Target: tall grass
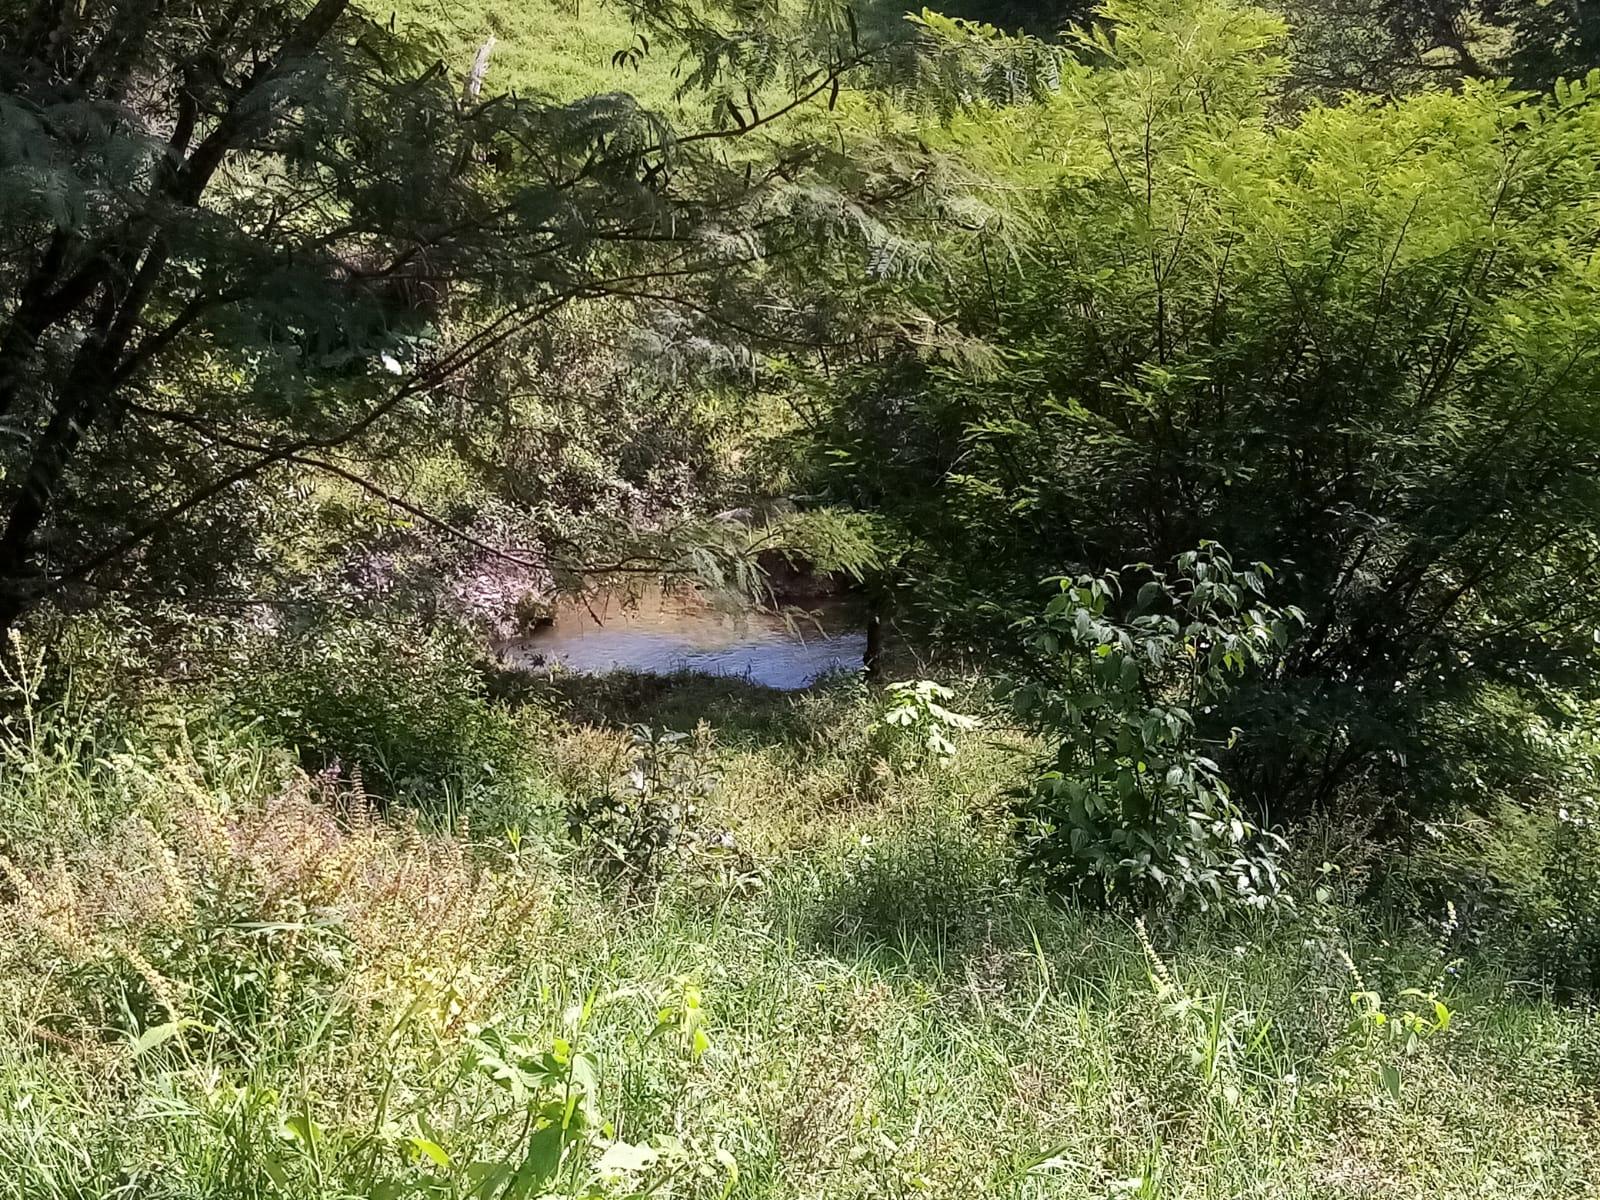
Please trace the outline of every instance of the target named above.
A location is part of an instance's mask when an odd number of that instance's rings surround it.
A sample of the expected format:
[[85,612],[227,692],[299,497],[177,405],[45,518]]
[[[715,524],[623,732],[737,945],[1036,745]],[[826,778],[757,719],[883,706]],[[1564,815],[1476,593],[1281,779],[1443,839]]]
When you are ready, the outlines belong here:
[[994,731],[967,735],[954,762],[883,763],[870,733],[877,700],[851,687],[790,699],[729,684],[614,682],[545,697],[527,723],[552,794],[578,800],[627,769],[626,723],[709,724],[723,781],[697,816],[723,853],[685,856],[649,894],[610,885],[564,844],[497,827],[438,832],[373,804],[350,779],[312,778],[259,737],[165,727],[110,741],[55,710],[20,717],[0,783],[0,1197],[437,1197],[546,1195],[1172,1197],[1587,1196],[1600,1178],[1600,1035],[1585,1012],[1525,997],[1434,929],[1375,929],[1333,902],[1240,923],[1149,929],[1048,904],[1013,877],[998,810],[1025,746]]

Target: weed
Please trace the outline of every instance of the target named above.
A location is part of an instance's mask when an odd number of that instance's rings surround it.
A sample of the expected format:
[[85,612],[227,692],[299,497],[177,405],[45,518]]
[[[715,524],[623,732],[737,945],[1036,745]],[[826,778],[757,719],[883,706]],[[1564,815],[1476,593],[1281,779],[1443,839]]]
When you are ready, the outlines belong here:
[[[665,804],[707,767],[720,786],[688,790],[690,851],[667,854],[650,904],[617,905],[609,859],[554,853],[531,828],[482,839],[370,802],[352,777],[304,774],[270,747],[200,721],[59,757],[61,711],[41,708],[36,751],[19,742],[0,774],[0,925],[0,1198],[17,1200],[126,1195],[168,1200],[486,1199],[489,1195],[720,1197],[990,1195],[999,1197],[1252,1196],[1282,1200],[1368,1195],[1583,1194],[1600,1165],[1585,1089],[1595,1058],[1591,1016],[1518,997],[1479,963],[1449,975],[1457,934],[1374,929],[1332,905],[1148,929],[1049,902],[1012,878],[1003,787],[1025,756],[975,739],[952,767],[933,761],[899,770],[875,802],[828,806],[848,781],[879,702],[852,689],[775,704],[725,738],[704,733],[658,746],[643,775]],[[540,767],[576,796],[647,752],[609,731],[538,715]],[[769,886],[748,893],[725,884],[705,843],[728,829]],[[74,799],[53,828],[40,779]],[[1364,980],[1327,966],[1346,945]],[[1397,1100],[1378,1071],[1387,1062],[1403,1075]]]
[[568,811],[569,828],[575,840],[593,850],[602,869],[624,879],[634,892],[655,888],[671,864],[704,847],[714,853],[731,848],[728,836],[704,837],[700,828],[700,803],[715,789],[719,777],[713,761],[713,744],[709,727],[702,723],[693,735],[636,724],[630,732],[634,759],[622,784],[573,804]]

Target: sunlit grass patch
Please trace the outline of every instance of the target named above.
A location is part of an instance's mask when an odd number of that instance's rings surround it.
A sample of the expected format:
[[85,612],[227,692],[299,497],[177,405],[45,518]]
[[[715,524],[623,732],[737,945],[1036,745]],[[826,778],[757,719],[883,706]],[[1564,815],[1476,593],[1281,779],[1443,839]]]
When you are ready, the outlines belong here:
[[[648,890],[626,886],[548,830],[417,823],[403,810],[377,811],[345,782],[308,777],[272,747],[241,740],[173,747],[150,736],[0,776],[6,870],[0,889],[0,1196],[310,1197],[655,1194],[750,1197],[927,1195],[1227,1197],[1584,1196],[1600,1160],[1594,1122],[1600,1039],[1588,1014],[1525,998],[1481,961],[1448,975],[1426,933],[1375,929],[1354,912],[1315,903],[1267,917],[1148,928],[1050,903],[1017,877],[1003,821],[1003,781],[1025,749],[991,729],[962,735],[952,762],[901,763],[861,784],[882,699],[857,688],[778,698],[724,683],[611,681],[519,709],[552,794],[569,798],[626,781],[631,721],[727,714],[704,733],[721,777],[697,819],[736,838],[737,857],[685,854]],[[37,776],[77,799],[52,838]]]

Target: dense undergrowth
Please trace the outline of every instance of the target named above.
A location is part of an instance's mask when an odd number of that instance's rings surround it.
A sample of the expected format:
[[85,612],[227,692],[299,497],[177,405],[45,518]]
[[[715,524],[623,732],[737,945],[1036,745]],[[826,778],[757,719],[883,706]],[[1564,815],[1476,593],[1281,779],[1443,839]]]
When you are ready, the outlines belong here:
[[[119,729],[43,701],[19,711],[0,775],[0,1196],[332,1197],[596,1195],[1326,1197],[1591,1195],[1600,1165],[1600,1030],[1583,1004],[1561,1003],[1477,952],[1450,912],[1353,904],[1353,884],[1306,865],[1291,909],[1172,925],[1055,906],[1016,880],[1006,831],[1007,794],[1038,749],[998,720],[952,735],[953,759],[880,722],[887,700],[850,681],[792,697],[721,680],[618,678],[517,685],[514,708],[475,703],[519,734],[499,747],[518,767],[441,805],[414,790],[398,805],[350,760],[308,759],[281,733],[177,701]],[[674,816],[650,880],[630,880],[564,831],[568,813],[599,795],[639,802],[645,774]],[[662,729],[694,732],[663,750]],[[974,690],[951,704],[984,708]]]

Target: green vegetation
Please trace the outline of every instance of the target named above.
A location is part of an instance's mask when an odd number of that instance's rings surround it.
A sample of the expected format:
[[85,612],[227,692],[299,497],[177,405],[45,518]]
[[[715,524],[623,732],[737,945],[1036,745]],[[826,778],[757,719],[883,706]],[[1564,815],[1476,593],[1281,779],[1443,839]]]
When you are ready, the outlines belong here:
[[[965,1196],[1126,1198],[1600,1197],[1600,405],[1600,44],[1589,7],[1570,3],[1179,0],[972,0],[945,13],[825,0],[403,0],[0,0],[0,1200],[495,1200]],[[864,656],[791,693],[695,674],[574,674],[559,652],[564,620],[686,603],[613,643],[654,663],[683,619],[687,656],[728,610],[771,609],[739,646],[826,663],[845,611],[865,619]]]
[[1051,769],[1036,781],[1020,822],[1028,862],[1052,875],[1057,888],[1080,890],[1094,901],[1169,906],[1228,904],[1268,906],[1279,889],[1271,842],[1282,840],[1254,828],[1231,794],[1209,744],[1197,734],[1196,712],[1205,715],[1229,697],[1239,678],[1272,662],[1298,633],[1305,614],[1264,603],[1267,566],[1237,571],[1225,552],[1207,545],[1179,556],[1170,571],[1130,569],[1139,586],[1125,624],[1112,616],[1122,602],[1117,574],[1063,581],[1030,640],[1039,657],[1032,681],[1018,685],[1018,709],[1038,727],[1062,739]]
[[[300,1197],[669,1193],[674,1195],[1333,1196],[1587,1195],[1600,1161],[1592,1120],[1600,1041],[1584,1012],[1553,1006],[1462,949],[1445,915],[1404,933],[1349,908],[1336,876],[1328,899],[1260,921],[1186,926],[1181,945],[1153,926],[1148,950],[1127,920],[1047,904],[1015,881],[1005,843],[1003,794],[1028,746],[989,730],[958,734],[957,756],[875,774],[872,723],[880,701],[848,684],[791,699],[725,683],[620,679],[545,696],[522,719],[539,761],[524,825],[451,834],[426,818],[382,819],[357,786],[307,774],[260,736],[161,729],[63,761],[64,713],[35,713],[34,735],[8,758],[1,807],[8,831],[48,822],[50,854],[8,857],[0,1067],[0,1195],[296,1196]],[[660,889],[645,898],[548,837],[563,808],[616,785],[636,751],[624,723],[681,724],[697,714],[720,782],[697,800],[694,840],[661,865]]]
[[952,232],[940,255],[959,266],[926,285],[927,304],[946,312],[959,361],[904,352],[868,369],[833,408],[827,474],[837,497],[876,510],[895,530],[903,608],[942,636],[1010,655],[1012,619],[1044,605],[1043,578],[1170,561],[1207,540],[1278,570],[1272,601],[1304,610],[1306,625],[1270,666],[1217,700],[1201,727],[1248,806],[1286,819],[1341,799],[1387,804],[1397,794],[1406,813],[1542,787],[1558,770],[1515,726],[1590,703],[1596,611],[1582,579],[1600,534],[1591,466],[1600,444],[1594,409],[1593,130],[1600,113],[1590,84],[1565,85],[1555,99],[1531,105],[1499,85],[1472,84],[1379,106],[1358,101],[1283,123],[1275,108],[1282,26],[1264,13],[1220,5],[1108,6],[1127,28],[1086,48],[1112,65],[1069,72],[1052,104],[977,112],[955,122],[949,136],[1015,190],[988,226]]
[[410,0],[389,6],[409,24],[441,39],[443,53],[458,75],[464,73],[488,38],[495,38],[485,82],[489,90],[545,94],[567,102],[611,91],[625,91],[652,108],[669,108],[676,86],[671,74],[675,56],[670,50],[626,64],[612,61],[616,52],[638,46],[635,30],[624,10],[606,2],[586,3],[576,12],[572,5],[542,0],[472,0],[466,3],[444,3],[439,0]]

